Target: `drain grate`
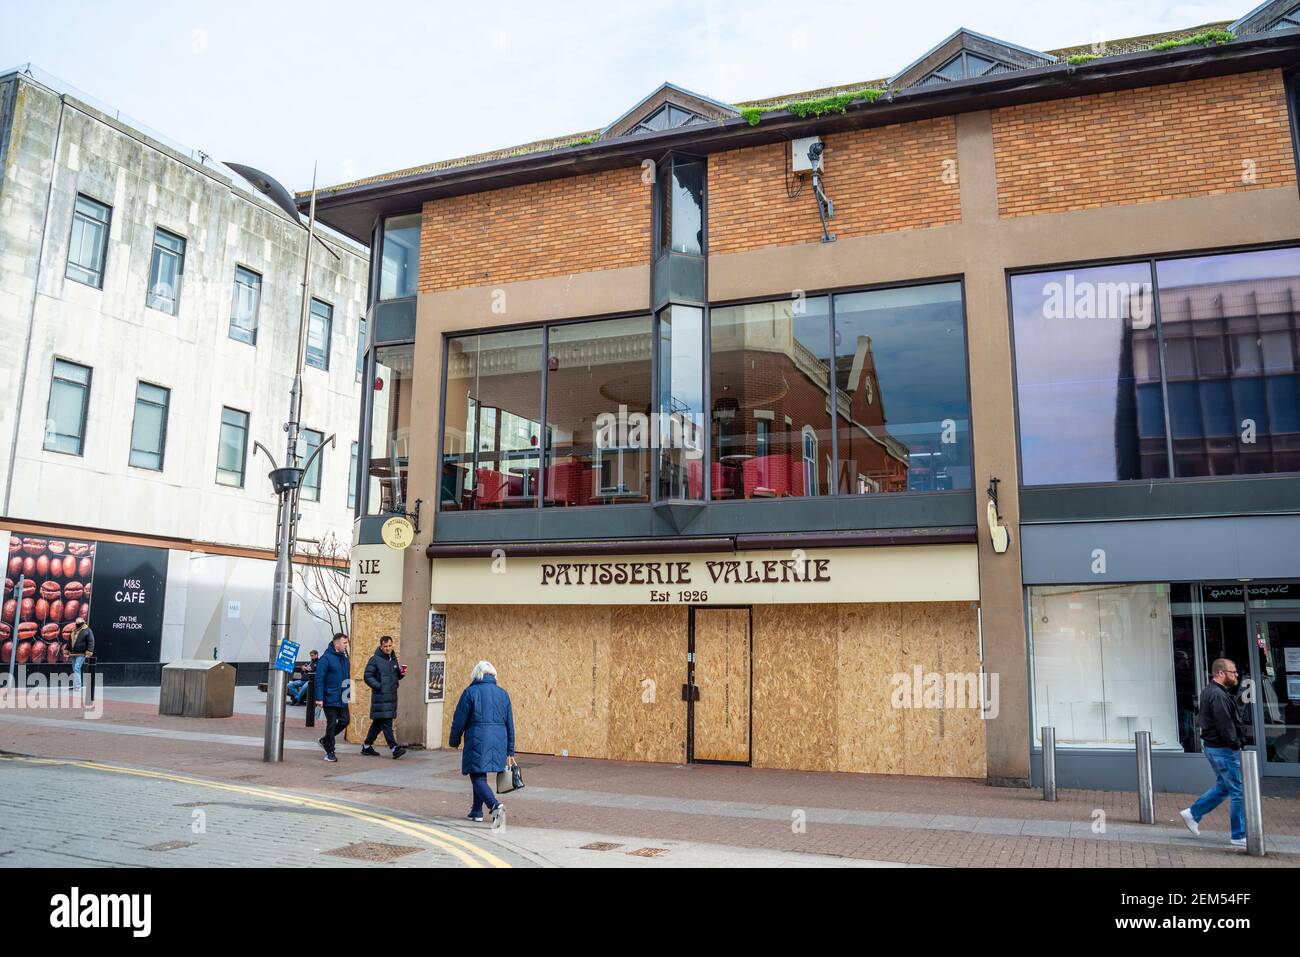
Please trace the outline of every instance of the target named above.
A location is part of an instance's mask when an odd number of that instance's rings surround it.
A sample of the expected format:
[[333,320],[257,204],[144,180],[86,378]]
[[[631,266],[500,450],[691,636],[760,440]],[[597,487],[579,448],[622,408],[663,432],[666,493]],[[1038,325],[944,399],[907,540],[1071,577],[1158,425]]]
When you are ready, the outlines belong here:
[[594,842],[582,846],[581,849],[600,851],[606,851],[620,848],[625,845],[607,842]]
[[154,852],[163,852],[175,850],[192,846],[195,846],[195,842],[177,841],[169,841],[147,846],[143,850]]
[[350,859],[374,862],[387,862],[420,851],[420,847],[410,847],[378,842],[358,842],[321,853]]
[[657,857],[667,853],[668,849],[664,848],[644,847],[626,853],[630,856],[635,856],[649,858]]

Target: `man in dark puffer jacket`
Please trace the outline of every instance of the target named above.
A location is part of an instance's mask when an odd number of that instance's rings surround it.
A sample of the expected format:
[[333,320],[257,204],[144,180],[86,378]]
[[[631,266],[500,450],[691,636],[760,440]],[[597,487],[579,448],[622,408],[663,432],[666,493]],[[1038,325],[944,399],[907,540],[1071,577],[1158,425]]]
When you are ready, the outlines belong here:
[[364,681],[371,690],[370,716],[372,720],[360,754],[368,756],[379,756],[372,746],[381,730],[394,758],[399,758],[407,751],[397,743],[391,724],[397,713],[398,686],[406,668],[400,665],[394,650],[394,642],[391,636],[383,636],[375,653],[367,663],[364,674]]

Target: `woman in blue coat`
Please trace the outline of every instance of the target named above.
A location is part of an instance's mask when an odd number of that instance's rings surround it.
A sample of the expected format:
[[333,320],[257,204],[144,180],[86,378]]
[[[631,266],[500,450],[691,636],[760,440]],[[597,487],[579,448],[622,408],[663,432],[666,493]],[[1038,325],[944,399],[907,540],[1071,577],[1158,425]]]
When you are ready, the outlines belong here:
[[511,702],[508,693],[497,685],[495,668],[489,661],[480,661],[473,670],[470,683],[460,697],[450,729],[449,747],[459,747],[463,736],[462,773],[470,776],[474,801],[467,819],[482,822],[484,804],[488,807],[495,827],[504,822],[505,808],[497,799],[487,781],[487,774],[501,772],[514,763],[515,737]]

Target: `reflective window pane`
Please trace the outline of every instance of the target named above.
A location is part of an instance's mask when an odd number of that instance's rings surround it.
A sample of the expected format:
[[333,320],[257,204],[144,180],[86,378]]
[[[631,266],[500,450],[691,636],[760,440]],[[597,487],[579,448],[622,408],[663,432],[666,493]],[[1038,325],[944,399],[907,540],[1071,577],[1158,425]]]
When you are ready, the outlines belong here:
[[1165,345],[1175,476],[1239,475],[1300,470],[1300,340],[1296,306],[1300,299],[1300,251],[1294,248],[1161,261],[1157,265],[1161,330]]
[[109,207],[85,196],[78,195],[75,205],[66,272],[68,278],[102,289],[111,211]]
[[542,329],[528,329],[448,339],[441,506],[444,510],[525,507],[537,506],[541,443]]
[[220,427],[217,472],[217,480],[219,484],[237,487],[243,487],[247,445],[249,413],[223,407]]
[[129,461],[133,467],[162,471],[169,401],[169,389],[139,381],[137,388]]
[[87,412],[91,378],[90,368],[56,358],[53,365],[50,393],[48,403],[43,447],[47,450],[79,455],[83,453]]
[[150,276],[146,306],[173,315],[177,314],[184,268],[185,240],[181,237],[157,227],[151,257]]
[[659,449],[659,498],[667,500],[698,500],[704,497],[704,393],[703,360],[704,349],[703,310],[697,307],[671,306],[658,313],[658,371],[656,404],[658,415]]
[[384,300],[415,296],[418,290],[419,254],[421,223],[421,214],[416,213],[407,215],[391,217],[386,220],[384,225],[380,283],[380,299]]
[[[321,452],[307,469],[303,477],[301,497],[309,501],[320,501],[321,477],[323,459],[326,453]],[[303,441],[303,450],[302,463],[305,464],[322,444],[324,437],[323,433],[310,429],[303,429],[301,434]]]
[[811,496],[832,494],[834,478],[830,414],[831,334],[827,298],[785,300],[711,309],[710,351],[712,496],[715,500]]
[[673,164],[672,185],[671,247],[673,252],[700,255],[703,249],[703,212],[704,164],[697,161],[677,161]]
[[1168,465],[1150,267],[1141,263],[1013,276],[1011,284],[1022,473],[1025,485],[1085,483],[1168,477]]
[[405,508],[408,476],[414,351],[414,345],[380,347],[375,350],[371,389],[370,451],[368,465],[368,489],[367,512],[373,515]]
[[258,273],[241,266],[236,266],[229,330],[230,338],[250,344],[255,344],[262,278]]
[[327,371],[329,367],[332,321],[332,306],[317,299],[311,299],[305,354],[305,365]]
[[837,486],[839,495],[971,489],[971,445],[963,303],[959,282],[845,294],[835,297],[835,371],[839,451]]
[[650,471],[652,392],[651,358],[653,339],[651,320],[649,316],[552,326],[549,332],[547,387],[547,451],[544,477],[544,503],[547,507],[646,502],[650,497]]

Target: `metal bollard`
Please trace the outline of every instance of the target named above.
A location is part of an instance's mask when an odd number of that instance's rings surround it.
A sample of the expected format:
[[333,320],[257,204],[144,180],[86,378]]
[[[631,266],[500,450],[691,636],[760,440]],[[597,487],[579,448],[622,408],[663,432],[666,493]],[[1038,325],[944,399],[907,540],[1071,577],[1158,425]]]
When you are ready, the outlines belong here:
[[1136,731],[1135,736],[1135,744],[1137,767],[1137,784],[1140,822],[1146,824],[1155,824],[1152,765],[1151,731]]
[[1041,729],[1042,743],[1043,799],[1047,801],[1057,801],[1056,776],[1056,764],[1055,731],[1054,727],[1045,726]]
[[1244,749],[1240,752],[1243,787],[1243,798],[1246,828],[1246,850],[1249,855],[1260,857],[1265,855],[1260,782],[1258,764],[1258,753],[1253,749]]

